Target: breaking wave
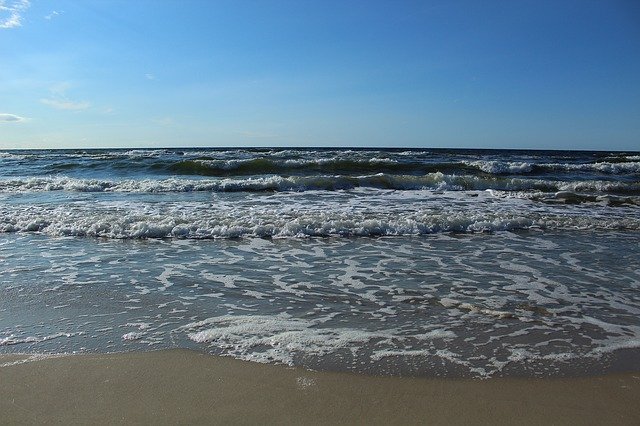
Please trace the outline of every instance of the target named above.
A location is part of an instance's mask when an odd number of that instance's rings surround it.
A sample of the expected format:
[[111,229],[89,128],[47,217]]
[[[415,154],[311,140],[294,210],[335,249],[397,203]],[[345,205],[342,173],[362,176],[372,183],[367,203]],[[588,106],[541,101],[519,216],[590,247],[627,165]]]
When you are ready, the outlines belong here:
[[605,162],[583,163],[542,163],[494,161],[471,161],[465,162],[468,166],[473,167],[485,173],[498,175],[509,174],[526,174],[557,171],[572,172],[580,171],[585,172],[593,172],[605,174],[640,174],[640,162],[635,161],[627,162]]
[[420,176],[408,175],[379,174],[358,176],[328,175],[304,176],[276,176],[210,179],[184,179],[180,178],[111,180],[105,179],[82,179],[67,177],[37,177],[6,179],[0,180],[0,193],[42,192],[46,191],[147,193],[208,191],[212,192],[291,191],[323,190],[330,191],[369,188],[393,190],[415,190],[428,189],[446,191],[475,190],[526,191],[558,192],[564,191],[640,195],[640,182],[629,182],[596,180],[574,181],[554,181],[550,180],[468,175],[448,175],[438,172]]
[[287,201],[275,206],[214,205],[209,203],[175,203],[159,206],[146,204],[131,206],[124,203],[108,205],[94,204],[0,206],[0,233],[33,232],[51,236],[68,236],[99,237],[120,239],[173,238],[205,239],[255,237],[271,237],[275,238],[377,236],[421,235],[439,233],[479,233],[533,229],[566,230],[640,230],[640,217],[608,214],[594,215],[570,214],[564,210],[539,212],[527,208],[497,209],[489,206],[466,210],[463,204],[429,209],[425,207],[403,211],[382,207],[376,209],[373,205],[362,211],[354,211],[350,206],[341,206],[338,201],[333,205],[324,207],[299,205],[291,207]]

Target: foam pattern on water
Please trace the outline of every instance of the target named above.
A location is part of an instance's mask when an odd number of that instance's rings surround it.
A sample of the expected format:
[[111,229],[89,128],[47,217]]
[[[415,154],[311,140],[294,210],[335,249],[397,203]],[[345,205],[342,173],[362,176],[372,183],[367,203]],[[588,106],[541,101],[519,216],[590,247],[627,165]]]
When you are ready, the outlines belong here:
[[556,233],[533,231],[522,233],[500,232],[493,235],[437,234],[423,237],[266,239],[255,238],[209,241],[185,240],[98,240],[71,238],[51,238],[30,234],[3,234],[0,240],[0,352],[56,353],[69,352],[106,352],[175,347],[194,348],[251,361],[283,363],[317,369],[346,370],[380,374],[467,376],[574,374],[606,370],[608,358],[616,354],[640,349],[640,260],[639,232],[590,232]]

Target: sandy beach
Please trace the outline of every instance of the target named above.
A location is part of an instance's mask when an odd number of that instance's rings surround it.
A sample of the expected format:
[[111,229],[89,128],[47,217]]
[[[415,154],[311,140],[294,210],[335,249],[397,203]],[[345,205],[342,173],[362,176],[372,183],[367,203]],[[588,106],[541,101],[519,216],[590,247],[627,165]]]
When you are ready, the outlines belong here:
[[0,358],[0,424],[275,424],[595,424],[638,424],[640,420],[640,374],[633,373],[587,378],[555,379],[504,379],[472,380],[377,377],[340,373],[315,372],[282,366],[252,363],[185,350],[65,356],[35,360],[25,355],[5,355]]

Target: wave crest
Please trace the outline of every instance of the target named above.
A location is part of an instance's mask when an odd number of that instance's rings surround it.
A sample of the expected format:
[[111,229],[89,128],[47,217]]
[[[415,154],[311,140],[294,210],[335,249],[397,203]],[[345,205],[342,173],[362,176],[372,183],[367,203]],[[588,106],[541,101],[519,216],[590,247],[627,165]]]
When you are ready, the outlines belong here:
[[463,175],[449,175],[438,172],[419,176],[409,175],[380,174],[357,176],[326,175],[306,176],[273,176],[240,178],[196,179],[171,178],[165,179],[133,179],[121,180],[79,179],[68,177],[45,177],[20,178],[0,180],[0,193],[11,193],[58,191],[83,192],[131,192],[135,193],[184,192],[204,191],[217,192],[267,191],[348,190],[358,188],[367,188],[397,190],[419,190],[426,189],[446,191],[476,190],[531,191],[553,192],[564,191],[635,195],[640,195],[640,182],[617,182],[599,180],[566,182],[535,179]]
[[419,209],[402,211],[373,204],[361,211],[338,202],[331,206],[291,206],[286,199],[279,204],[249,207],[244,205],[199,203],[162,205],[146,204],[131,206],[125,204],[87,204],[6,206],[0,207],[0,232],[10,233],[37,232],[52,236],[81,236],[123,239],[154,238],[183,238],[202,239],[256,237],[290,238],[294,237],[381,236],[420,235],[439,233],[477,233],[531,229],[570,230],[607,229],[640,230],[640,218],[610,214],[600,215],[568,214],[565,210],[537,212],[529,208],[503,210],[488,205],[470,209],[464,204],[428,208],[428,203]]

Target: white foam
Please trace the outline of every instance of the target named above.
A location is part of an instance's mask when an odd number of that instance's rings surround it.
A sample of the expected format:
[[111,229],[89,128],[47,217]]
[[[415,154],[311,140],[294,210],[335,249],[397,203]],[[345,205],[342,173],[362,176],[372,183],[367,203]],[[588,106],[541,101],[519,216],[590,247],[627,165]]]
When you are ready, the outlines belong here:
[[24,358],[13,361],[2,363],[0,364],[0,368],[13,366],[18,365],[50,359],[63,357],[69,355],[61,353],[59,354],[33,354],[25,355]]
[[13,334],[3,338],[0,338],[0,346],[5,346],[21,344],[28,343],[39,343],[63,337],[67,337],[68,338],[76,335],[79,333],[70,333],[61,332],[48,335],[42,337],[37,336],[17,337]]
[[[219,203],[212,207],[208,202],[182,203],[142,203],[132,204],[123,202],[99,203],[94,202],[67,204],[0,205],[0,232],[36,232],[53,236],[79,236],[117,238],[223,238],[256,237],[294,238],[316,236],[352,236],[419,235],[448,232],[481,233],[535,228],[552,229],[619,229],[640,230],[640,215],[629,214],[626,210],[597,212],[593,210],[568,212],[566,207],[558,208],[532,209],[526,200],[507,200],[499,206],[485,201],[480,194],[471,201],[461,198],[448,198],[436,201],[427,194],[424,199],[400,201],[392,193],[373,196],[365,203],[354,204],[359,200],[340,198],[303,203],[289,196],[278,201],[262,204],[255,202],[250,209],[245,203]],[[399,208],[397,203],[403,202],[412,208]],[[159,278],[166,285],[164,275]]]
[[490,189],[514,191],[544,190],[549,191],[567,190],[594,191],[616,191],[639,192],[640,186],[636,183],[615,182],[598,180],[576,181],[555,181],[536,179],[482,177],[467,175],[446,175],[440,172],[435,172],[422,175],[400,175],[380,173],[360,176],[327,175],[309,176],[269,176],[238,178],[192,179],[179,178],[107,180],[103,179],[81,179],[61,176],[51,177],[8,178],[0,179],[0,193],[20,193],[57,191],[80,192],[143,193],[192,192],[283,191],[342,190],[358,188],[409,190],[429,189],[441,191],[482,190]]
[[150,328],[152,324],[153,323],[147,322],[132,322],[124,324],[124,327],[135,327],[139,329],[140,330],[146,330]]
[[195,342],[209,344],[241,359],[262,362],[270,362],[274,361],[293,365],[295,355],[318,356],[333,354],[341,350],[351,351],[354,355],[365,348],[373,351],[372,360],[394,355],[413,356],[418,352],[409,348],[399,350],[391,349],[396,343],[409,339],[416,341],[450,340],[456,336],[451,330],[437,329],[409,336],[403,336],[394,329],[371,331],[361,329],[321,327],[323,320],[306,320],[292,317],[286,313],[272,316],[258,315],[229,315],[209,318],[205,320],[191,323],[178,329],[187,332],[189,338]]
[[371,356],[372,361],[379,361],[385,358],[394,357],[417,357],[422,358],[433,357],[436,352],[430,349],[406,350],[393,350],[387,349],[385,350],[381,350],[375,351]]
[[[218,347],[230,350],[232,354],[243,359],[261,362],[276,361],[287,364],[293,364],[293,357],[296,352],[317,355],[329,354],[340,348],[352,350],[358,346],[374,338],[389,339],[390,335],[351,329],[316,329],[313,322],[292,318],[285,314],[275,316],[226,316],[208,319],[205,324],[216,326],[199,332],[189,333],[189,338],[196,342],[213,344]],[[267,348],[262,351],[253,351],[255,347]],[[190,324],[191,327],[203,324],[204,323]]]
[[468,161],[464,163],[477,168],[487,173],[494,174],[519,174],[531,172],[533,166],[531,163],[523,162],[487,161]]
[[611,174],[636,173],[640,173],[640,162],[634,162],[617,162],[613,163],[609,162],[601,162],[581,164],[550,163],[540,165],[542,166],[554,170],[581,171],[594,171],[602,173]]
[[500,319],[504,319],[517,318],[515,314],[511,312],[499,310],[491,309],[479,306],[466,302],[459,301],[454,299],[446,298],[442,298],[439,302],[441,305],[447,308],[455,308],[468,311],[472,313],[477,313],[492,316]]
[[412,336],[420,340],[448,339],[452,339],[458,336],[453,331],[442,328],[439,329],[435,329],[422,334],[416,334]]
[[122,338],[123,340],[132,341],[141,339],[144,337],[145,333],[141,332],[130,332],[123,335],[122,334]]

